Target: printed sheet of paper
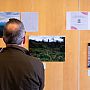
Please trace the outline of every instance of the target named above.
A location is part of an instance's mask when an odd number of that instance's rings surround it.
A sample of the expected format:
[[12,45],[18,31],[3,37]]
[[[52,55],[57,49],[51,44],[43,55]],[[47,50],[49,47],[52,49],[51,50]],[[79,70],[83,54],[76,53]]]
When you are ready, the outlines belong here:
[[89,24],[90,20],[90,12],[67,12],[66,15],[66,30],[89,30],[90,28],[90,24],[89,26],[90,22]]

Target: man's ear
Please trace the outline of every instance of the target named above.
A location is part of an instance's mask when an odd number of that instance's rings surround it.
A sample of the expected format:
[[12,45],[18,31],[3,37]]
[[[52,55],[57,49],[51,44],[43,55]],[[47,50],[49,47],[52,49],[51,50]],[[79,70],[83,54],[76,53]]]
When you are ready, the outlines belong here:
[[25,35],[23,38],[23,44],[25,44]]
[[3,40],[5,43],[5,37],[3,35]]

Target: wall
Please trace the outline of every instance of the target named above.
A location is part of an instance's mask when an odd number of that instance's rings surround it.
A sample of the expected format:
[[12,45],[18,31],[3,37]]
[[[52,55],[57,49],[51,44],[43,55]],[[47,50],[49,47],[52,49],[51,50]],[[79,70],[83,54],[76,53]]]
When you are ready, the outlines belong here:
[[[90,79],[87,75],[87,44],[90,40],[89,39],[90,35],[89,34],[90,31],[66,31],[65,28],[65,15],[66,11],[78,11],[78,0],[1,0],[0,3],[0,11],[11,11],[28,12],[26,11],[34,12],[36,11],[40,13],[39,18],[39,32],[27,33],[26,36],[27,36],[26,41],[25,47],[28,48],[28,37],[31,35],[62,35],[66,36],[66,58],[65,62],[46,62],[45,79],[45,86],[44,90],[88,90],[90,89],[89,85],[89,81]],[[89,6],[89,0],[82,0],[80,5],[81,5],[80,9],[83,10],[88,10]],[[1,38],[0,40],[0,47],[5,47],[5,45],[2,40]],[[80,42],[79,43],[79,38],[82,41]],[[79,45],[80,43],[80,47],[79,49]],[[80,55],[81,57],[78,56]]]
[[[81,49],[80,54],[80,90],[90,90],[90,84],[89,86],[90,78],[89,76],[88,78],[88,73],[87,62],[88,64],[87,59],[88,59],[87,54],[88,54],[87,51],[87,43],[90,43],[90,31],[86,30],[88,31],[80,31],[80,40],[81,38],[80,42],[81,40],[80,45],[80,51]],[[87,11],[89,11],[90,13],[90,4],[89,0],[85,1],[87,0],[82,0],[80,6],[80,10]]]

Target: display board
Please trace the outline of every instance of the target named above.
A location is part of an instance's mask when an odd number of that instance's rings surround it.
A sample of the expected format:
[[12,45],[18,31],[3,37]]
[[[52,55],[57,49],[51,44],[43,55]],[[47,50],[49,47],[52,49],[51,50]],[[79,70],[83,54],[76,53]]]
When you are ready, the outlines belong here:
[[[26,12],[24,11],[33,12],[39,12],[39,28],[38,32],[34,32],[26,33],[26,40],[25,47],[28,48],[28,37],[32,35],[56,35],[60,36],[61,35],[65,35],[66,37],[66,50],[65,63],[59,62],[44,62],[46,63],[45,78],[45,86],[44,90],[78,90],[76,89],[80,90],[76,87],[78,86],[77,81],[77,74],[79,73],[77,68],[78,48],[78,31],[66,31],[65,26],[65,15],[66,11],[77,11],[78,9],[78,0],[57,0],[47,0],[49,1],[41,0],[36,0],[32,1],[28,0],[7,0],[5,1],[1,0],[0,3],[0,11],[12,11]],[[82,65],[82,66],[86,66],[81,68],[82,70],[82,75],[87,75],[85,71],[84,73],[87,63],[86,65],[87,59],[84,58],[84,54],[80,55],[83,57],[82,61],[80,62],[84,62]],[[85,88],[88,90],[90,89],[89,87],[86,88],[85,85],[87,86],[87,84],[85,81],[86,78],[82,76],[82,80],[83,78],[84,80],[81,90],[84,90]],[[5,47],[5,46],[2,39],[0,37],[0,45],[1,47]],[[88,8],[90,5],[87,1],[86,0],[82,0],[82,7],[86,1],[86,3],[88,3]],[[88,46],[83,46],[82,53],[85,53],[86,50],[87,53],[86,47]],[[83,36],[81,37],[85,37],[85,35],[81,35]],[[83,8],[82,10],[87,10]],[[86,41],[85,38],[84,40]],[[83,33],[85,34],[85,32]],[[84,45],[84,43],[82,44]],[[88,80],[89,82],[89,78]],[[88,81],[88,85],[89,83]]]

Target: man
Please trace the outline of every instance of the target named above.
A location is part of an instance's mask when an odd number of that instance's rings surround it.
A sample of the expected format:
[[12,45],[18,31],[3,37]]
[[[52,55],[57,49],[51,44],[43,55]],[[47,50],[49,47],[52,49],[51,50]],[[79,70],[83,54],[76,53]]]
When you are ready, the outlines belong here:
[[20,20],[16,19],[13,18],[9,20],[6,24],[4,28],[3,35],[3,39],[6,44],[6,48],[3,49],[0,53],[0,90],[43,90],[44,86],[44,71],[43,64],[36,58],[32,56],[30,56],[29,51],[24,48],[23,49],[23,45],[25,42],[25,31],[23,23]]

